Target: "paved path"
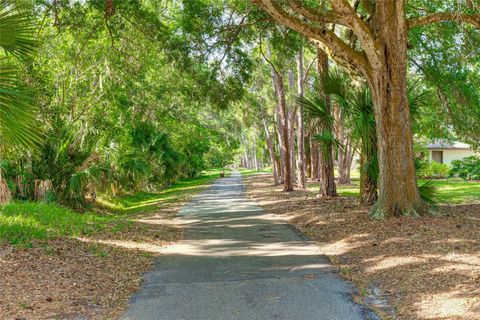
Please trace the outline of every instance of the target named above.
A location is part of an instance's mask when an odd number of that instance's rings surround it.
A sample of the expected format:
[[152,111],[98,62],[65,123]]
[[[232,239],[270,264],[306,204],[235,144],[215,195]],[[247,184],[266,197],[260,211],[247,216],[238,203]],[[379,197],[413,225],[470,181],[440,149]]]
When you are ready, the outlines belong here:
[[160,257],[154,269],[146,274],[144,284],[139,292],[132,298],[130,307],[122,319],[211,320],[249,319],[321,320],[378,319],[370,310],[352,301],[350,284],[340,278],[324,256],[320,256],[316,245],[300,236],[286,224],[245,198],[242,178],[238,172],[234,172],[231,177],[220,179],[180,211],[178,222],[186,227],[186,239],[165,249],[164,255]]

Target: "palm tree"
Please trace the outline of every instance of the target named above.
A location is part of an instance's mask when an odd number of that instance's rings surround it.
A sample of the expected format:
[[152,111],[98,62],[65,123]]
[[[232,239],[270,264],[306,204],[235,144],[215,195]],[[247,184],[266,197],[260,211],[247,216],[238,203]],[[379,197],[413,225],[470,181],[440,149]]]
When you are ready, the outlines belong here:
[[[327,108],[325,99],[319,90],[314,90],[306,95],[297,97],[298,104],[302,106],[304,114],[303,115],[307,121],[313,121],[319,127],[324,127],[331,128],[334,124],[334,118]],[[322,153],[328,153],[329,147],[330,146],[338,143],[330,131],[325,130],[320,132],[312,137],[315,140],[320,143]],[[325,156],[331,156],[329,154]]]
[[336,68],[330,68],[327,73],[323,74],[319,82],[319,87],[314,88],[314,90],[306,94],[304,97],[300,96],[297,99],[298,103],[303,109],[304,118],[320,130],[317,134],[312,135],[312,139],[317,142],[320,149],[322,162],[321,167],[323,179],[321,183],[320,192],[321,195],[336,196],[337,194],[333,171],[334,169],[334,159],[335,150],[343,147],[340,142],[334,134],[335,129],[335,118],[332,111],[331,91],[335,90],[341,90],[341,86],[336,84],[343,84],[347,82],[342,78],[343,74],[339,73]]
[[347,122],[351,129],[351,135],[354,140],[358,141],[360,157],[360,201],[362,204],[371,205],[376,201],[378,196],[377,191],[377,180],[379,172],[377,153],[377,142],[375,120],[373,109],[373,101],[369,89],[366,85],[362,85],[361,87],[342,96],[336,92],[334,98],[344,110],[348,116]]
[[[373,206],[377,199],[377,180],[379,173],[377,153],[377,145],[376,128],[372,97],[368,86],[364,83],[357,88],[351,88],[348,76],[338,69],[332,69],[325,81],[324,89],[331,99],[340,106],[347,116],[346,124],[350,129],[350,134],[353,140],[357,141],[361,164],[360,193],[360,203]],[[324,100],[319,94],[313,94],[305,99],[299,98],[299,102],[303,105],[307,116],[312,117],[320,121],[325,121],[332,125],[335,119],[329,114],[325,112]],[[418,83],[410,82],[408,88],[408,97],[412,118],[416,115],[421,107],[428,102],[428,93],[419,89]],[[437,205],[435,198],[436,190],[432,182],[428,181],[419,186],[420,194],[425,203],[434,209]],[[317,138],[323,143],[333,143],[340,147],[340,143],[331,135],[322,132]],[[416,169],[421,170],[420,165],[416,163]]]
[[[39,127],[36,122],[31,98],[25,86],[20,82],[20,73],[19,62],[27,60],[36,49],[36,43],[33,38],[34,28],[30,15],[25,11],[19,10],[13,1],[0,0],[0,139],[0,143],[30,149],[37,147],[42,141]],[[0,169],[0,203],[5,204],[10,200],[10,194]]]
[[39,145],[41,141],[41,136],[34,115],[32,101],[31,97],[26,89],[25,85],[21,83],[19,63],[28,59],[36,49],[36,43],[33,37],[35,28],[32,23],[32,19],[29,13],[18,9],[13,2],[6,0],[0,0],[0,62],[0,132],[2,143],[7,143],[17,146],[31,148]]
[[[342,96],[335,94],[335,98],[342,107],[346,110],[349,117],[352,136],[359,141],[360,147],[361,176],[360,187],[360,200],[362,204],[373,205],[377,199],[377,179],[379,174],[379,170],[377,154],[377,142],[374,111],[373,110],[373,102],[370,91],[367,85],[363,84],[360,88],[353,90],[346,95]],[[408,85],[408,98],[412,117],[415,117],[420,107],[428,102],[428,95],[425,91],[419,90],[417,85],[413,82]],[[430,180],[419,186],[420,195],[423,200],[430,208],[434,209],[438,206],[435,199],[436,189]],[[421,169],[420,165],[416,162],[416,167],[417,171]]]

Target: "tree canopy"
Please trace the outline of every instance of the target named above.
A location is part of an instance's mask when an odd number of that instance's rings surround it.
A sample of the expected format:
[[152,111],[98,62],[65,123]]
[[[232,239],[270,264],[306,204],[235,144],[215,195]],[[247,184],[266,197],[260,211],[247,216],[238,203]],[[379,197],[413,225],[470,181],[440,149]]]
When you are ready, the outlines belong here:
[[[322,180],[321,195],[335,196],[334,165],[339,171],[338,183],[348,181],[355,153],[364,167],[377,160],[377,173],[367,174],[371,182],[370,199],[377,203],[371,214],[381,217],[399,214],[415,215],[424,211],[415,179],[415,154],[423,142],[436,139],[461,140],[477,148],[480,140],[479,51],[479,4],[475,1],[398,1],[390,3],[365,1],[288,1],[258,0],[249,2],[233,0],[133,1],[97,0],[12,1],[2,0],[1,15],[2,80],[1,95],[2,169],[10,190],[27,198],[38,198],[38,185],[43,184],[61,202],[85,206],[84,195],[91,189],[111,192],[160,188],[182,177],[194,177],[206,168],[236,163],[257,168],[271,167],[277,183],[283,183],[286,191],[305,186],[305,177]],[[414,87],[419,100],[411,101],[410,87]]]

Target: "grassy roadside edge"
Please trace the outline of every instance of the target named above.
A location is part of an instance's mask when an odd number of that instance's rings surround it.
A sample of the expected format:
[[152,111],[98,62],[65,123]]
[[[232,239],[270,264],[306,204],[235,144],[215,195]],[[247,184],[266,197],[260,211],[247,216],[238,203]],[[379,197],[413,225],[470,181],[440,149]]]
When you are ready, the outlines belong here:
[[[170,224],[179,209],[193,197],[210,186],[212,182],[220,176],[221,168],[207,172],[198,178],[181,181],[159,192],[141,196],[133,195],[125,195],[118,203],[134,205],[138,198],[149,202],[139,207],[131,208],[127,205],[113,213],[78,213],[53,204],[25,203],[15,205],[20,217],[12,218],[13,223],[23,222],[20,226],[25,234],[12,244],[4,239],[0,245],[0,272],[2,276],[2,286],[0,286],[0,296],[5,297],[0,308],[0,319],[19,318],[31,319],[64,318],[114,319],[124,312],[129,298],[141,285],[144,273],[152,266],[155,259],[159,255],[155,250],[180,239],[182,235],[181,228]],[[45,208],[50,209],[49,213],[42,212]],[[65,216],[56,219],[55,215]],[[33,217],[29,214],[35,209]],[[229,175],[229,170],[225,170],[225,174]],[[12,236],[15,232],[4,235]]]

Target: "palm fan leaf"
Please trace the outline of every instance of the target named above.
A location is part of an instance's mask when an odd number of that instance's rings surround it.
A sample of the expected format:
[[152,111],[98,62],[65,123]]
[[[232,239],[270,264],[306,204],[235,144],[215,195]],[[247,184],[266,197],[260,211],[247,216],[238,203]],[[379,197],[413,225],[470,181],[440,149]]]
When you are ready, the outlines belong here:
[[297,103],[303,107],[303,111],[304,117],[308,120],[314,120],[318,121],[319,125],[324,126],[332,126],[334,122],[334,117],[332,116],[324,98],[322,94],[320,94],[319,90],[315,90],[305,96],[301,96],[297,97]]
[[437,197],[438,193],[438,189],[437,187],[432,180],[427,180],[422,184],[418,187],[421,199],[432,209],[436,211],[438,208],[438,202]]
[[33,20],[30,14],[26,11],[18,10],[13,1],[5,0],[0,0],[0,48],[2,48],[5,53],[10,54],[19,59],[25,59],[30,55],[35,52],[37,45],[34,39],[35,28],[32,22]]
[[27,148],[38,147],[42,141],[42,135],[34,115],[34,108],[32,104],[32,100],[22,87],[17,81],[18,75],[16,66],[10,63],[0,64],[0,133],[5,143],[21,146]]
[[323,79],[323,84],[324,92],[331,96],[345,97],[347,93],[348,89],[347,85],[349,85],[348,75],[339,68],[331,68],[328,73]]
[[328,131],[323,131],[323,132],[313,135],[312,138],[313,140],[318,142],[323,154],[328,157],[332,156],[331,155],[329,151],[331,146],[337,147],[341,147],[341,144],[339,140],[335,138],[334,134],[332,132]]
[[[30,96],[20,82],[20,75],[18,66],[11,61],[6,57],[2,57],[0,67],[0,133],[4,142],[28,148],[36,147],[41,143],[42,139],[38,124],[35,120],[32,103]],[[10,54],[19,59],[25,59],[36,50],[36,44],[33,39],[34,29],[30,15],[26,12],[17,9],[13,1],[0,0],[0,47],[6,55]]]
[[412,81],[408,83],[407,91],[410,110],[411,115],[413,116],[417,115],[421,108],[427,106],[430,100],[430,94],[427,90],[422,90],[422,88],[418,81]]

